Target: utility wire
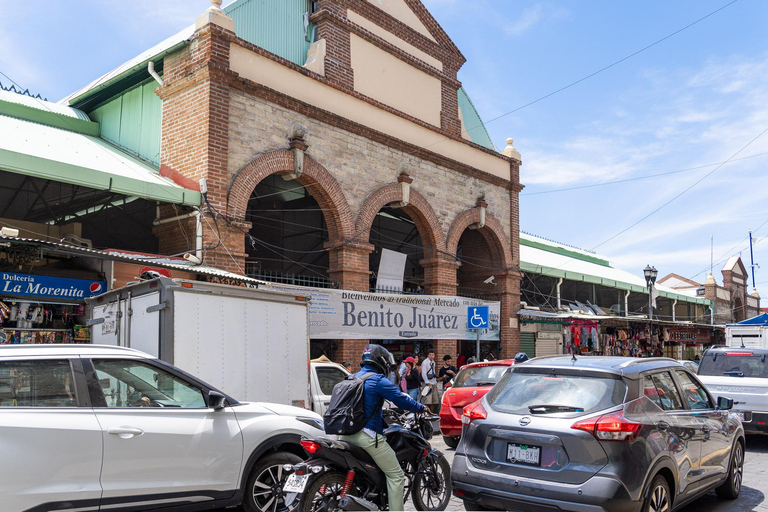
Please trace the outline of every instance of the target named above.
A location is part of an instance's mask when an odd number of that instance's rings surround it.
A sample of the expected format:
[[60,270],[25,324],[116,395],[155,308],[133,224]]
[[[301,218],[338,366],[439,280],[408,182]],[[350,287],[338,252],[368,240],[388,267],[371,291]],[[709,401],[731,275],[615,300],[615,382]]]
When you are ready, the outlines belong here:
[[[682,169],[660,173],[624,179],[578,186],[562,188],[536,192],[520,193],[519,196],[526,196],[539,195],[585,189],[624,183],[629,182],[654,178],[711,167],[717,165],[721,165],[726,162],[718,162],[699,166]],[[731,162],[739,161],[754,158],[760,156],[768,155],[768,151],[749,156],[731,160]]]
[[656,213],[670,204],[690,190],[710,176],[757,140],[768,131],[768,127],[748,143],[719,165],[679,193],[648,214],[626,228],[620,231],[591,249],[593,251],[631,229],[644,221]]

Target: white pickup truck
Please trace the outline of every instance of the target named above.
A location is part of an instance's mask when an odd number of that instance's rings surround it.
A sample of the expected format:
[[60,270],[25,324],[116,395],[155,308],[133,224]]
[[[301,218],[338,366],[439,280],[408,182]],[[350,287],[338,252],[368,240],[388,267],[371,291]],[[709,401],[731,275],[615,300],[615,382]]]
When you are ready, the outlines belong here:
[[701,360],[698,371],[698,377],[714,397],[723,396],[734,400],[733,412],[741,416],[745,432],[750,433],[768,433],[768,349],[756,348],[736,348],[720,346],[707,350]]

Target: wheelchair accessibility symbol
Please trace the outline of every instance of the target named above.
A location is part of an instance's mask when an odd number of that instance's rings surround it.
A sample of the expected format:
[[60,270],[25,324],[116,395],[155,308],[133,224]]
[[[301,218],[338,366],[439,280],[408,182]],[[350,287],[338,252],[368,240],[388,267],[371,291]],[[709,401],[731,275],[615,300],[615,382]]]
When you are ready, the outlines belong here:
[[471,329],[486,329],[489,325],[489,306],[468,306],[468,327]]

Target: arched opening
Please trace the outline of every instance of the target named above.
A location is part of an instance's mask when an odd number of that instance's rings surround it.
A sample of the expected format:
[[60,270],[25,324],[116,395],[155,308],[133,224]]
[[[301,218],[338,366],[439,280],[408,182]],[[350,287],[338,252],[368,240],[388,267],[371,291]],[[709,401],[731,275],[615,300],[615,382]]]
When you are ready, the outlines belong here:
[[[470,229],[466,228],[459,239],[456,251],[456,255],[461,264],[457,270],[457,295],[491,301],[501,301],[501,287],[496,278],[504,269],[504,264],[493,244],[488,239],[483,229]],[[499,353],[500,343],[496,341],[481,341],[480,352],[481,358],[496,359]],[[467,357],[474,356],[476,352],[476,341],[462,340],[459,344],[459,353]]]
[[745,320],[745,317],[743,308],[743,304],[742,300],[738,297],[736,297],[733,306],[733,319],[735,323],[741,322],[741,321]]
[[248,202],[246,218],[252,225],[246,245],[246,273],[250,276],[274,282],[327,288],[330,284],[328,277],[329,255],[324,245],[330,238],[323,210],[309,189],[295,180],[285,180],[280,176],[273,174],[263,179],[254,189]]
[[[417,225],[404,209],[392,207],[388,205],[381,208],[374,218],[371,228],[369,242],[375,247],[369,257],[369,269],[371,273],[370,290],[385,293],[424,293],[424,270],[420,263],[425,256],[422,238]],[[381,256],[388,250],[398,254],[387,258]],[[404,259],[404,269],[401,260],[398,264],[398,259]]]

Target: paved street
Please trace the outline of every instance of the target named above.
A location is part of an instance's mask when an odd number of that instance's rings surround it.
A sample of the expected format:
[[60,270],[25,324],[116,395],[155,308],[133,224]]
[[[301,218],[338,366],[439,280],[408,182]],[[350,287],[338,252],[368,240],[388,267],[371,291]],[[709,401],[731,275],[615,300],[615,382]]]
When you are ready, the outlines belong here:
[[[739,499],[735,501],[727,501],[718,499],[714,492],[712,492],[683,509],[682,512],[768,512],[768,502],[766,502],[766,493],[768,493],[768,436],[750,436],[747,440],[747,453],[745,464],[744,488]],[[444,453],[450,462],[453,458],[454,450],[448,449],[441,439],[435,438],[432,445]],[[452,511],[464,511],[461,501],[453,497],[447,510]],[[416,510],[409,501],[406,505],[406,510],[411,511]]]

